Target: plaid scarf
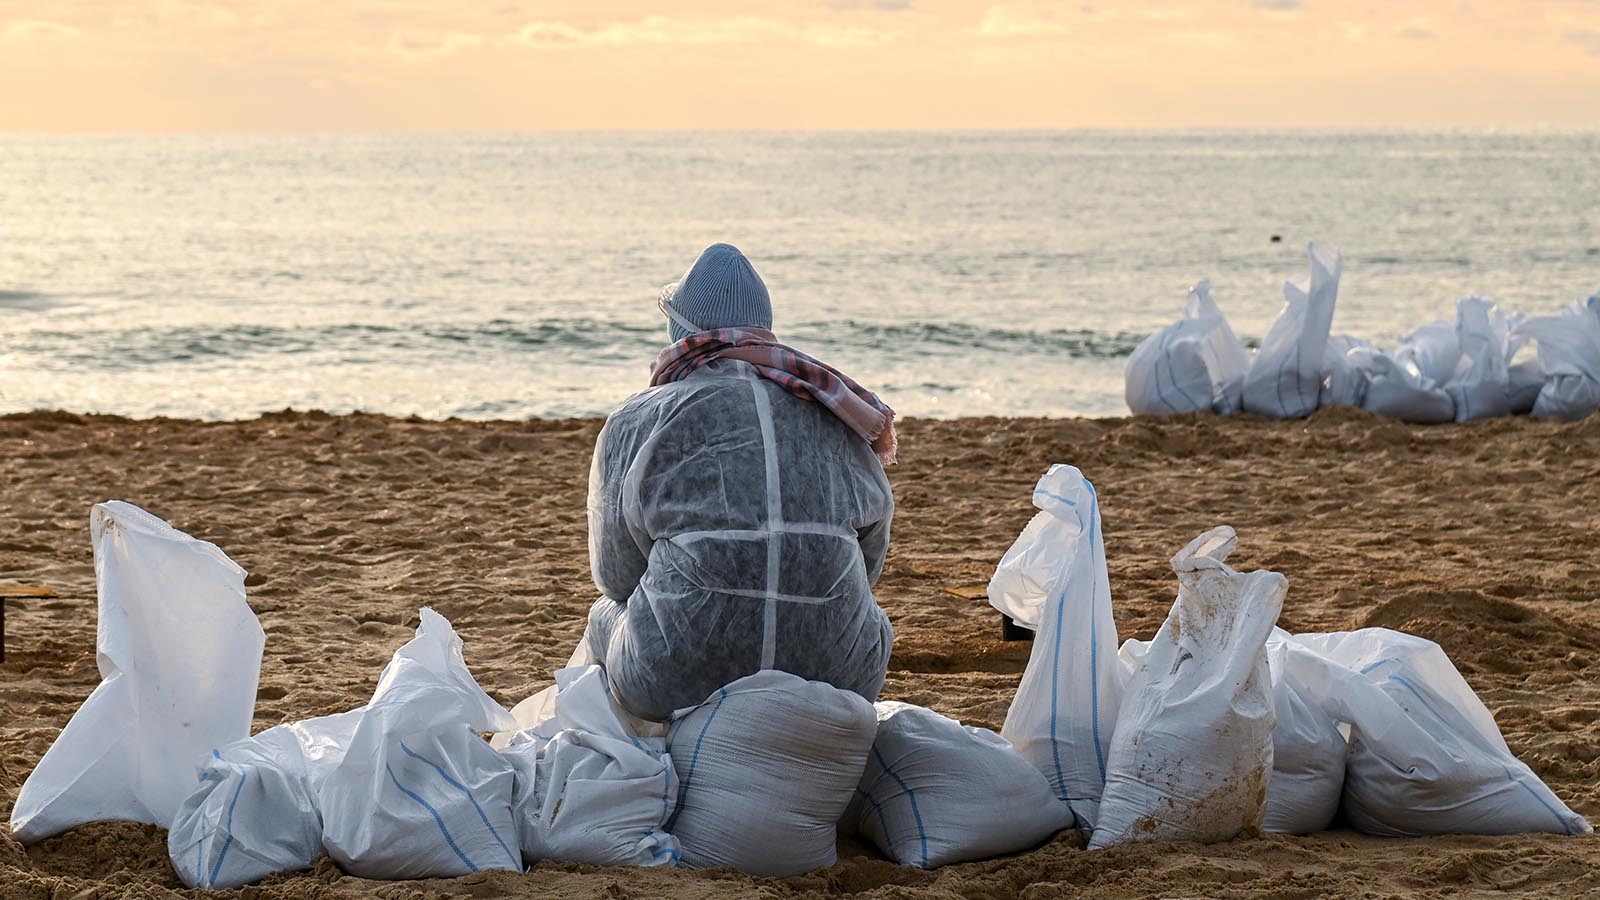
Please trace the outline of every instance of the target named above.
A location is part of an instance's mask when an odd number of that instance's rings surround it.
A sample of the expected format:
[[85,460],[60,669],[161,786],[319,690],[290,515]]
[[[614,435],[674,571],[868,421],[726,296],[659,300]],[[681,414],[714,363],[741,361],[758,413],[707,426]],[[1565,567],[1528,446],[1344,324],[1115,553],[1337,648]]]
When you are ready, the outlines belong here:
[[751,364],[761,376],[775,382],[796,396],[820,403],[869,443],[881,462],[888,465],[896,462],[897,440],[894,425],[895,412],[877,396],[833,368],[778,341],[771,331],[750,327],[732,327],[695,333],[661,351],[652,368],[651,387],[674,382],[718,359],[737,359]]

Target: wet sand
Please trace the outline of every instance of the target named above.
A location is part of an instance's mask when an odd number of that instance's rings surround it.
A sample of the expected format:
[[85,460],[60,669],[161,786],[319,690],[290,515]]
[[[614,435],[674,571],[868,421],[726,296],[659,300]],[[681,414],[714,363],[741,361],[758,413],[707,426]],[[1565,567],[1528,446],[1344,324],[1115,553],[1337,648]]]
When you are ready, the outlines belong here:
[[[884,697],[925,705],[973,724],[999,728],[1027,657],[1027,643],[1002,643],[993,610],[945,590],[983,584],[1031,513],[1031,485],[1053,461],[1077,464],[1099,489],[1119,636],[1150,638],[1176,591],[1167,559],[1202,530],[1224,522],[1239,530],[1236,568],[1275,568],[1291,580],[1280,625],[1295,631],[1387,625],[1438,640],[1494,713],[1512,749],[1578,813],[1600,817],[1600,416],[1571,425],[1508,418],[1461,426],[1411,427],[1351,410],[1327,410],[1302,423],[1199,416],[1168,419],[905,421],[900,464],[890,470],[898,504],[890,556],[877,594],[898,632]],[[86,517],[93,502],[126,499],[221,547],[249,571],[250,600],[268,634],[255,728],[362,704],[389,656],[414,630],[418,605],[432,605],[455,623],[478,681],[507,706],[544,686],[574,644],[595,591],[588,577],[583,499],[597,421],[435,422],[294,413],[224,424],[33,413],[0,418],[0,583],[48,584],[57,599],[8,601],[6,661],[0,665],[0,812],[8,813],[22,781],[96,682],[94,586]],[[325,858],[315,872],[275,876],[244,892],[258,898],[519,897],[1174,897],[1600,896],[1600,839],[1546,836],[1383,839],[1339,831],[1308,837],[1253,836],[1222,845],[1134,846],[1087,854],[1075,831],[1015,857],[924,872],[896,866],[849,842],[836,866],[794,879],[764,881],[735,873],[606,869],[546,863],[525,874],[493,873],[446,881],[379,883],[344,876]],[[0,829],[0,897],[165,896],[183,890],[168,862],[161,828],[109,822],[84,827],[23,850]]]

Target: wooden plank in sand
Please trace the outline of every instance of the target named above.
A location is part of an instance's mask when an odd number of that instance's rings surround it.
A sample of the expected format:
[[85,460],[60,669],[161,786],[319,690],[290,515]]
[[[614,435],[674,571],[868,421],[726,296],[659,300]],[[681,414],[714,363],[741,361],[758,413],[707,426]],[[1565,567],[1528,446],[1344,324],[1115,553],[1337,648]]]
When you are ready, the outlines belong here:
[[5,604],[7,599],[45,599],[57,597],[56,593],[48,587],[42,586],[16,585],[0,585],[0,663],[4,663],[5,641]]
[[[1030,641],[1034,639],[1034,631],[1017,624],[1008,616],[1001,614],[1001,633],[1002,641]],[[948,586],[941,589],[945,593],[966,600],[979,600],[988,598],[987,585],[966,585],[962,586]]]

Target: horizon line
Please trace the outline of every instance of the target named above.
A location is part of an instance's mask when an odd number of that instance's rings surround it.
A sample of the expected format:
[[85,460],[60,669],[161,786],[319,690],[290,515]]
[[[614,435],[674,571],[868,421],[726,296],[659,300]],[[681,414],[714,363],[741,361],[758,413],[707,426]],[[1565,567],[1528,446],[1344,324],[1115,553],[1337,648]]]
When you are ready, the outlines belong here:
[[1306,124],[1251,125],[1235,124],[1136,125],[873,127],[828,126],[817,127],[667,128],[429,129],[362,129],[340,130],[296,129],[220,129],[120,130],[73,129],[60,130],[0,128],[0,137],[320,136],[481,136],[750,134],[757,135],[806,134],[1110,134],[1158,133],[1271,134],[1298,133],[1393,134],[1535,134],[1600,135],[1600,123],[1589,125],[1551,124],[1517,125],[1358,125]]

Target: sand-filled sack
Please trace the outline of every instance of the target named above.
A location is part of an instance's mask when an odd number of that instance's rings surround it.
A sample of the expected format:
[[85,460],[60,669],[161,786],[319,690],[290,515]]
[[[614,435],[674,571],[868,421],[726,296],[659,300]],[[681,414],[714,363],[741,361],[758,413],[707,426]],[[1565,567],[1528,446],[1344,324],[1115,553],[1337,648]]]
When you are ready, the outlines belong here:
[[[1057,797],[1069,806],[1082,830],[1094,828],[1104,784],[1108,747],[1118,715],[1117,633],[1113,619],[1097,497],[1091,484],[1075,466],[1055,465],[1038,481],[1032,501],[1041,510],[1003,559],[989,587],[992,604],[1031,615],[1037,630],[1030,657],[1002,729],[1002,735],[1046,777]],[[1015,599],[1009,606],[995,601],[1002,596]]]
[[677,805],[679,781],[662,737],[636,733],[611,698],[603,670],[596,665],[559,670],[551,717],[514,736],[503,753],[516,771],[513,813],[519,828],[524,861],[528,866],[545,859],[600,865],[664,866],[676,864],[680,855],[677,839],[664,830]]
[[134,505],[114,500],[93,507],[90,520],[98,594],[97,666],[102,679],[23,784],[10,815],[11,832],[22,843],[30,843],[86,822],[119,819],[167,826],[195,785],[194,761],[212,749],[249,735],[265,635],[245,599],[244,571],[214,545],[193,538]]
[[1372,350],[1356,350],[1356,354],[1365,353],[1360,363],[1367,373],[1368,383],[1362,406],[1370,412],[1412,423],[1441,423],[1453,420],[1455,413],[1455,402],[1442,386],[1424,375],[1415,361],[1403,354],[1392,355]]
[[1526,765],[1512,755],[1491,715],[1435,642],[1387,629],[1369,628],[1352,632],[1294,635],[1285,664],[1329,715],[1351,724],[1351,737],[1342,797],[1343,815],[1352,826],[1367,833],[1396,836],[1445,834],[1590,833],[1588,821],[1570,810]]
[[1364,401],[1369,387],[1368,361],[1378,350],[1371,343],[1346,333],[1329,337],[1325,358],[1324,368],[1326,375],[1319,396],[1319,407],[1344,406],[1360,407]]
[[674,720],[669,735],[669,751],[680,781],[678,807],[669,830],[680,841],[683,864],[694,867],[730,866],[755,875],[786,876],[832,865],[836,859],[837,825],[860,782],[877,729],[874,707],[855,693],[769,669],[737,680]]
[[1184,318],[1144,339],[1132,353],[1125,369],[1125,400],[1134,413],[1177,413],[1210,411],[1223,415],[1240,410],[1243,379],[1250,359],[1212,297],[1210,281],[1201,281],[1189,291]]
[[1469,296],[1458,300],[1455,320],[1438,320],[1419,327],[1403,339],[1391,355],[1373,351],[1365,362],[1375,388],[1364,405],[1371,411],[1413,422],[1467,421],[1509,415],[1513,410],[1510,360],[1527,337],[1513,334],[1514,318],[1487,297]]
[[1285,306],[1268,331],[1243,380],[1242,406],[1245,411],[1275,418],[1301,418],[1318,409],[1325,373],[1326,357],[1343,262],[1337,249],[1323,242],[1311,242],[1307,248],[1311,269],[1308,284],[1284,284]]
[[341,761],[363,712],[359,710],[278,726],[212,751],[200,763],[200,784],[184,802],[168,830],[168,854],[180,878],[190,887],[221,889],[238,887],[279,871],[311,868],[323,851],[321,818],[316,799],[327,774]]
[[1288,633],[1277,628],[1266,642],[1274,705],[1273,762],[1263,828],[1273,833],[1308,834],[1327,829],[1337,816],[1345,778],[1348,737],[1336,721],[1322,710],[1295,672],[1289,671],[1287,657],[1293,649]]
[[1511,319],[1493,300],[1479,296],[1469,296],[1458,300],[1455,329],[1460,355],[1455,371],[1444,386],[1454,402],[1456,420],[1461,422],[1510,415],[1510,358],[1514,349],[1511,345]]
[[1274,711],[1265,643],[1276,622],[1287,588],[1287,580],[1276,572],[1237,573],[1222,562],[1238,542],[1232,528],[1223,525],[1199,536],[1171,560],[1180,584],[1178,597],[1133,677],[1124,696],[1107,762],[1106,785],[1090,846],[1092,850],[1124,842],[1221,841],[1262,824],[1272,767]]
[[1555,315],[1529,318],[1518,326],[1518,333],[1537,342],[1538,362],[1547,379],[1536,399],[1531,412],[1535,417],[1574,420],[1585,418],[1600,409],[1600,292],[1572,303]]
[[523,869],[512,805],[514,778],[513,766],[478,735],[514,727],[514,719],[476,684],[462,658],[461,641],[442,616],[425,608],[415,638],[400,649],[385,669],[372,700],[364,710],[342,761],[328,776],[317,798],[324,822],[323,844],[328,854],[348,872],[368,878],[395,879],[460,876],[485,869]]
[[875,705],[878,719],[877,733],[856,798],[847,815],[849,824],[898,864],[929,868],[1016,852],[1036,846],[1060,830],[1074,826],[1074,818],[1066,805],[1057,799],[1046,778],[999,735],[990,730],[968,726],[927,709],[899,702],[881,701]]
[[[1282,833],[1307,834],[1327,829],[1337,815],[1342,794],[1348,739],[1337,723],[1322,710],[1296,675],[1287,671],[1284,659],[1291,648],[1286,642],[1290,635],[1281,629],[1274,629],[1266,644],[1274,713],[1272,736],[1272,772],[1268,788],[1263,830]],[[1124,684],[1129,683],[1148,654],[1152,642],[1129,639],[1122,646],[1118,659],[1123,663]]]

